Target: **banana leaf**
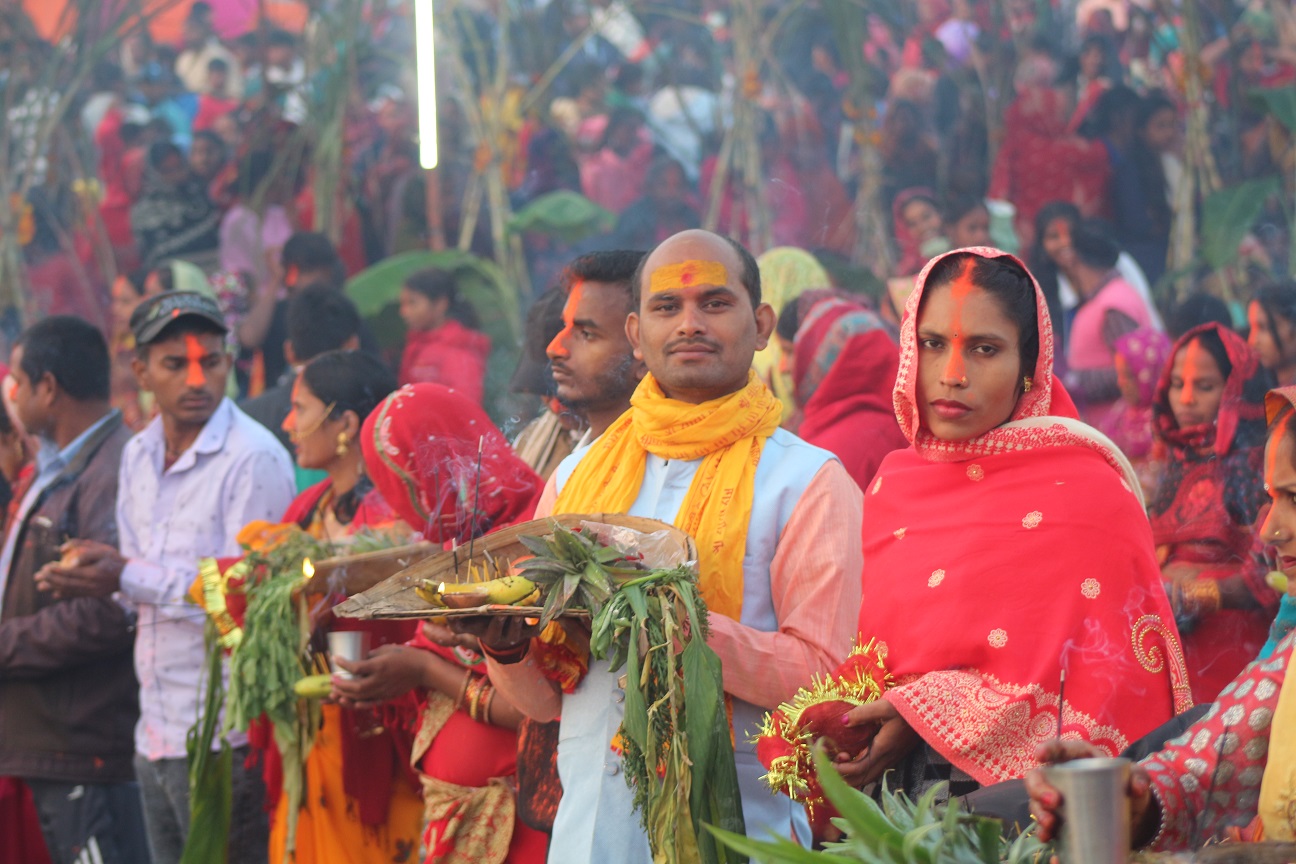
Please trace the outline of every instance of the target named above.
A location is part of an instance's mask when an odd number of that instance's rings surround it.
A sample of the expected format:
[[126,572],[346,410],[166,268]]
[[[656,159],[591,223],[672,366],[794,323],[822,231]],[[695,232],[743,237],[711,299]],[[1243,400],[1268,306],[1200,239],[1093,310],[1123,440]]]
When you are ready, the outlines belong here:
[[1248,95],[1249,99],[1270,113],[1290,132],[1296,132],[1296,87],[1290,87],[1252,90]]
[[565,243],[575,243],[589,236],[610,231],[615,227],[617,215],[571,190],[560,190],[538,197],[516,213],[509,220],[508,227],[513,233],[534,232],[557,238]]
[[1266,199],[1278,189],[1280,182],[1277,176],[1248,181],[1216,192],[1205,199],[1202,206],[1203,259],[1214,269],[1225,267],[1237,259],[1239,246],[1260,213]]
[[222,650],[216,637],[214,625],[209,618],[206,625],[207,671],[207,684],[202,717],[187,733],[186,746],[189,770],[190,828],[179,864],[226,864],[231,823],[233,752],[225,738],[219,738],[219,752],[213,752],[224,701],[224,691],[222,675]]
[[345,290],[369,324],[383,350],[395,355],[404,344],[406,329],[398,311],[401,286],[408,277],[421,270],[434,267],[454,272],[460,297],[472,305],[477,314],[483,331],[491,337],[492,345],[485,382],[485,408],[498,423],[503,417],[502,400],[507,394],[509,380],[517,363],[521,336],[521,313],[515,293],[509,288],[504,273],[495,263],[456,249],[434,252],[407,252],[384,260],[355,275],[346,283]]

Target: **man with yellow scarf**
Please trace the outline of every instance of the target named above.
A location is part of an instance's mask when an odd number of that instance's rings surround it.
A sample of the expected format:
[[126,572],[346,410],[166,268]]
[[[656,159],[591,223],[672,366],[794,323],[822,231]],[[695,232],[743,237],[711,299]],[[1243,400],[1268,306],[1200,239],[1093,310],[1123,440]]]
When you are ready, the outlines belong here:
[[[752,742],[762,715],[843,660],[853,641],[860,594],[862,495],[836,458],[779,428],[782,405],[750,370],[753,354],[766,344],[776,322],[771,308],[761,302],[759,270],[750,254],[736,243],[705,231],[687,231],[667,239],[642,262],[633,282],[636,305],[626,322],[627,337],[648,370],[625,413],[589,446],[570,455],[551,479],[536,513],[622,512],[671,522],[698,540],[701,591],[711,611],[710,644],[723,661],[724,686],[731,704],[737,766],[747,831],[754,836],[780,835],[809,842],[809,830],[802,807],[766,788]],[[541,721],[561,716],[558,762],[563,789],[549,853],[550,862],[646,864],[652,860],[613,746],[622,716],[623,690],[605,662],[593,662],[584,678],[566,694],[544,677],[529,645],[503,632],[484,637],[491,678],[523,712]]]

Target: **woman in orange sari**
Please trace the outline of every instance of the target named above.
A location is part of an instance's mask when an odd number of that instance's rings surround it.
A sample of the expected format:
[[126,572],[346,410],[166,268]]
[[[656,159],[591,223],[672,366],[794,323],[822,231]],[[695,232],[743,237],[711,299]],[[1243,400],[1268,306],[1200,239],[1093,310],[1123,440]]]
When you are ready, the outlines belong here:
[[839,754],[841,773],[859,786],[873,783],[893,768],[892,785],[915,795],[938,781],[950,781],[950,795],[965,794],[978,786],[1020,777],[1036,765],[1035,746],[1056,736],[1089,741],[1113,755],[1190,705],[1177,632],[1161,582],[1137,477],[1111,441],[1076,419],[1075,407],[1054,374],[1052,329],[1043,294],[1019,260],[996,249],[972,247],[938,256],[925,267],[905,308],[894,402],[900,427],[913,446],[888,454],[865,495],[862,638],[885,644],[887,670],[895,680],[880,700],[856,708],[842,718],[846,725],[877,724],[876,738],[861,754]]
[[[305,792],[298,820],[292,861],[302,864],[408,860],[416,851],[422,810],[417,789],[405,766],[411,740],[396,727],[384,734],[382,721],[370,712],[360,712],[334,704],[322,704],[322,724],[305,765]],[[305,367],[293,389],[291,412],[283,424],[293,441],[299,467],[326,471],[329,477],[299,494],[282,519],[329,543],[342,543],[361,530],[395,530],[408,532],[366,475],[358,439],[364,418],[397,386],[394,375],[378,361],[362,353],[338,351],[319,356]],[[265,748],[268,805],[273,808],[268,861],[282,863],[287,843],[288,801],[282,790],[282,767],[269,730],[264,728],[252,740]],[[316,630],[362,629],[368,632],[373,646],[408,640],[414,627],[404,622],[359,622],[332,618],[325,610],[315,623]]]
[[[427,861],[484,864],[542,864],[547,853],[548,836],[527,826],[516,816],[517,728],[523,717],[505,697],[496,693],[485,673],[486,665],[472,637],[458,637],[445,627],[428,624],[408,646],[389,646],[356,663],[341,663],[354,677],[349,680],[334,678],[334,692],[344,705],[377,706],[415,691],[423,704],[412,758],[423,784]],[[398,514],[430,541],[463,545],[473,537],[532,517],[544,481],[514,455],[507,441],[475,402],[439,384],[418,384],[403,387],[384,401],[365,423],[360,436],[370,477]]]

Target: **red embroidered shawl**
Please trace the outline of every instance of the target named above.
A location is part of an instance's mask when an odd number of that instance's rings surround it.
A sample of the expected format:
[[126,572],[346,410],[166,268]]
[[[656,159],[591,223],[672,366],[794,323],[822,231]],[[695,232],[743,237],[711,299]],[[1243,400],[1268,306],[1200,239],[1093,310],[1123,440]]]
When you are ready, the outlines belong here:
[[[887,665],[899,683],[886,696],[926,742],[983,785],[1022,776],[1033,765],[1036,745],[1057,735],[1060,673],[1066,668],[1064,737],[1087,739],[1113,754],[1190,705],[1179,642],[1154,556],[1151,533],[1128,463],[1107,439],[1075,420],[1075,407],[1052,374],[1052,331],[1044,298],[1036,285],[1040,348],[1031,391],[1023,395],[1011,422],[965,443],[939,441],[921,427],[916,405],[916,317],[927,276],[938,258],[927,264],[906,307],[902,328],[900,370],[894,393],[897,418],[914,447],[889,454],[865,497],[862,639],[879,639],[887,645]],[[964,250],[987,258],[1005,254],[997,249]]]

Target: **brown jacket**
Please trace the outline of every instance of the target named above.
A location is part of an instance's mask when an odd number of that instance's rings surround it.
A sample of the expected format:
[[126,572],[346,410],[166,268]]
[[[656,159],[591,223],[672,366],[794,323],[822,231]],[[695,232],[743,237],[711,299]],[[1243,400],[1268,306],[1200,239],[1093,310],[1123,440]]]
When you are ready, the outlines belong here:
[[111,598],[78,598],[57,600],[35,588],[34,576],[42,565],[59,557],[58,546],[70,537],[117,545],[116,504],[121,453],[132,434],[115,412],[86,442],[71,462],[39,495],[25,519],[9,527],[19,533],[0,611],[0,775],[76,783],[132,781],[133,777],[134,730],[139,708],[133,661],[134,617]]

